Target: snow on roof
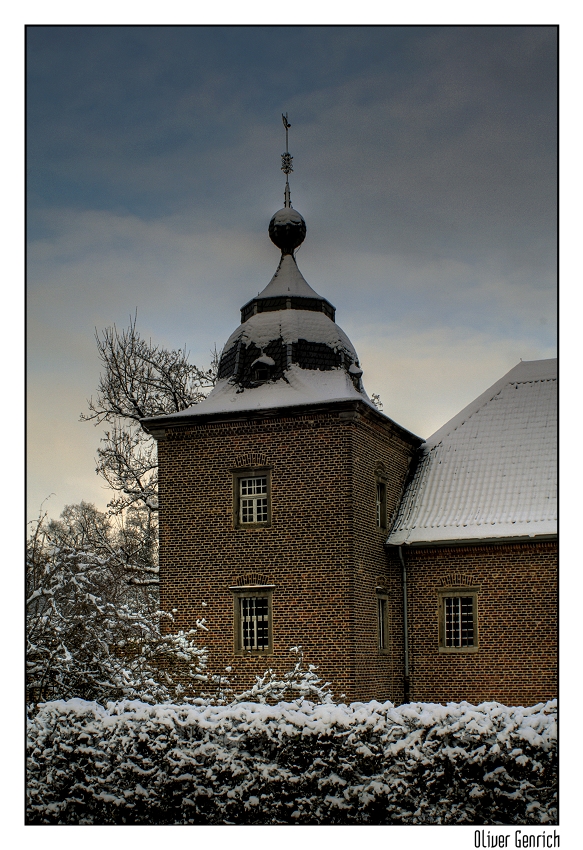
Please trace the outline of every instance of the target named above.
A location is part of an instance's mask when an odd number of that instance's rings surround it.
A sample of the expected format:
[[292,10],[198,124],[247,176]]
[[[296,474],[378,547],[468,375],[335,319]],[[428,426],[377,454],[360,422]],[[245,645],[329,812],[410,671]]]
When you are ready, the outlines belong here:
[[258,313],[252,316],[232,333],[225,345],[224,351],[228,351],[240,338],[246,346],[253,343],[261,350],[271,342],[281,338],[284,344],[293,343],[301,339],[311,342],[323,343],[336,350],[343,350],[356,362],[357,355],[349,339],[339,326],[323,313],[311,311],[290,309]]
[[397,518],[387,542],[395,545],[462,541],[557,534],[557,360],[522,361],[430,437],[424,445],[417,468],[402,500]]
[[315,298],[322,298],[307,282],[301,273],[293,256],[289,254],[284,254],[281,258],[280,262],[276,271],[268,285],[260,293],[258,297],[264,298],[268,297],[289,296],[293,296]]
[[251,389],[242,389],[228,379],[219,380],[207,398],[185,410],[172,414],[168,418],[175,419],[202,415],[261,410],[327,402],[360,400],[377,410],[366,394],[356,390],[351,380],[343,368],[324,371],[303,369],[293,363],[285,372],[285,377],[273,382],[267,382]]

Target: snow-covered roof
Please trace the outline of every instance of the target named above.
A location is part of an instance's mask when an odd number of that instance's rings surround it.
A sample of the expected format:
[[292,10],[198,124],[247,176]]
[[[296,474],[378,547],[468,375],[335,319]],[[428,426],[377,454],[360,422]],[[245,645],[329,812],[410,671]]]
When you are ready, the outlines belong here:
[[[285,372],[285,377],[273,382],[268,382],[252,388],[243,390],[229,379],[219,380],[207,398],[187,409],[172,414],[166,418],[176,419],[213,414],[263,410],[311,404],[359,400],[376,409],[366,394],[358,391],[345,370],[341,368],[324,371],[303,369],[293,363]],[[157,421],[164,417],[156,417]]]
[[342,350],[355,361],[358,359],[355,349],[344,331],[324,313],[291,309],[258,313],[252,316],[235,330],[226,342],[224,350],[228,351],[240,338],[246,347],[253,343],[261,350],[274,340],[282,339],[283,344],[294,343],[301,339],[311,342],[323,343],[336,351]]
[[422,544],[549,535],[557,533],[557,360],[522,361],[430,437],[422,447],[420,460],[403,497],[397,518],[388,539],[389,544]]
[[297,265],[295,258],[290,254],[283,254],[277,269],[271,280],[263,290],[259,293],[259,298],[264,298],[284,296],[290,296],[316,298],[321,298],[317,292],[309,285],[301,273]]

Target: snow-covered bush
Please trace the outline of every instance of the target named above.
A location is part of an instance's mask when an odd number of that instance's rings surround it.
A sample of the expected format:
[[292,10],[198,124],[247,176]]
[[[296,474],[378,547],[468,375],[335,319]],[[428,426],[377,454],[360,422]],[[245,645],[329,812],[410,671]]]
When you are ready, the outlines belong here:
[[28,823],[99,824],[203,824],[238,823],[255,824],[309,823],[332,824],[556,824],[556,701],[527,708],[509,708],[497,703],[435,705],[418,703],[395,707],[390,703],[319,704],[300,699],[284,703],[236,702],[232,704],[154,705],[127,701],[102,705],[76,700],[44,703],[29,723]]
[[[324,683],[316,673],[317,666],[310,664],[305,666],[303,650],[301,646],[294,646],[289,650],[294,660],[291,669],[280,677],[272,669],[268,669],[261,675],[257,675],[254,684],[243,692],[235,693],[228,679],[220,678],[224,688],[212,698],[212,702],[219,705],[252,702],[275,704],[291,699],[310,700],[319,703],[333,703],[334,699],[330,687],[330,683]],[[213,675],[213,681],[219,678]]]
[[[125,552],[115,548],[116,538],[108,536],[109,527],[107,517],[83,503],[68,508],[60,522],[47,522],[43,516],[35,525],[27,545],[26,579],[27,595],[27,698],[32,704],[52,699],[80,698],[104,703],[109,700],[136,699],[151,703],[179,701],[187,703],[204,698],[208,703],[225,704],[235,701],[277,702],[294,697],[309,698],[319,702],[332,699],[328,686],[320,681],[312,664],[305,669],[301,647],[292,647],[295,659],[291,670],[280,678],[269,669],[244,693],[235,694],[227,670],[221,675],[211,675],[207,669],[207,651],[197,645],[201,629],[206,630],[204,620],[197,621],[197,630],[170,634],[172,615],[158,610],[158,588],[149,581],[149,568],[133,564]],[[162,629],[165,620],[169,629]]]
[[160,627],[165,618],[172,618],[153,607],[155,594],[128,581],[126,566],[113,552],[100,554],[74,545],[59,545],[50,538],[42,521],[35,526],[27,548],[26,580],[27,592],[27,695],[30,702],[38,702],[48,699],[77,697],[104,702],[111,699],[138,698],[147,702],[181,701],[188,702],[200,694],[201,681],[205,683],[206,652],[194,642],[200,633],[195,630],[177,634],[163,634]]

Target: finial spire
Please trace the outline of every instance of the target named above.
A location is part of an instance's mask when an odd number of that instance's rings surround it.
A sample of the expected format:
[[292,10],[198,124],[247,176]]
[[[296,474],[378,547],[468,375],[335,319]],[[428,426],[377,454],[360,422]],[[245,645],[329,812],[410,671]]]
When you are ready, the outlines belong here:
[[300,213],[292,208],[288,176],[293,171],[292,158],[288,151],[288,131],[291,126],[286,113],[282,118],[286,133],[286,152],[281,155],[282,161],[281,170],[286,174],[286,181],[284,199],[284,208],[275,213],[270,222],[268,230],[270,238],[275,245],[281,249],[283,255],[289,255],[293,257],[295,249],[303,242],[306,234],[306,224]]
[[282,119],[286,134],[286,152],[281,155],[282,163],[281,169],[286,175],[286,183],[284,197],[284,207],[291,208],[291,199],[288,176],[293,170],[292,164],[293,158],[289,153],[288,136],[288,131],[291,125],[288,121],[288,115],[286,111],[285,116],[282,112]]

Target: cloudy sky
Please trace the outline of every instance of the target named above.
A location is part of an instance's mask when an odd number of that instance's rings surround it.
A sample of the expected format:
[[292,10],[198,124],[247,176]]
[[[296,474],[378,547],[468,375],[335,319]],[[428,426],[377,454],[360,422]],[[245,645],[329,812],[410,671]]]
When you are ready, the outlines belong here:
[[348,333],[360,356],[367,391],[380,393],[386,415],[425,438],[519,361],[556,355],[556,30],[544,27],[33,27],[28,29],[28,502],[31,517],[50,493],[49,514],[57,517],[64,505],[86,499],[104,509],[109,495],[93,471],[101,430],[79,420],[100,376],[93,331],[115,324],[123,329],[136,310],[140,333],[165,347],[187,347],[195,364],[208,366],[212,346],[221,347],[239,322],[239,307],[270,282],[279,254],[267,237],[267,221],[283,203],[284,178],[279,168],[285,140],[280,113],[288,112],[294,171],[290,179],[293,204],[305,217],[309,234],[296,257],[308,283],[337,307],[337,323]]

